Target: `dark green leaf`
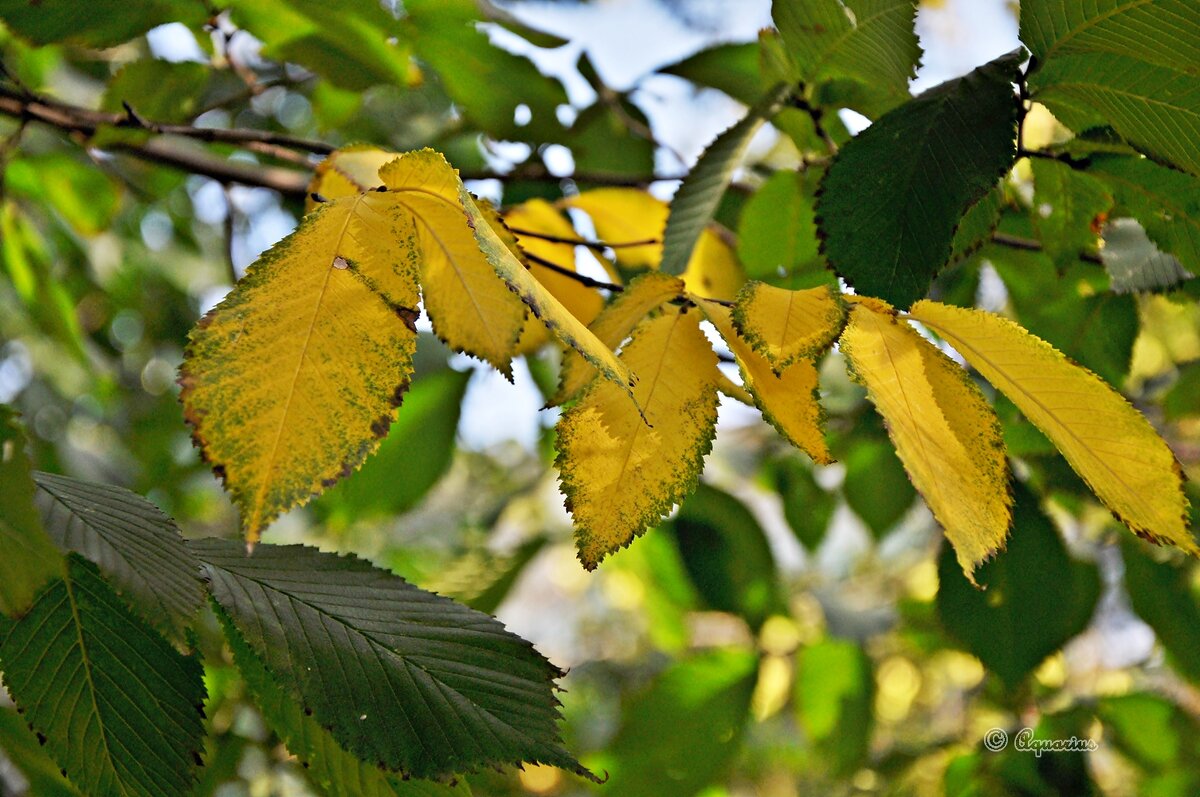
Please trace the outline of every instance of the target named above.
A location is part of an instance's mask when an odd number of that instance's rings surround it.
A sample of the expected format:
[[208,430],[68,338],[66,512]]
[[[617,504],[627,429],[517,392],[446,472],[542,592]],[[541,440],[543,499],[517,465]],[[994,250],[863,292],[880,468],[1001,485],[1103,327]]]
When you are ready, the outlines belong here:
[[25,451],[26,439],[15,412],[6,405],[0,404],[0,525],[0,547],[4,551],[0,558],[0,612],[11,615],[22,613],[31,605],[37,592],[46,582],[62,573],[63,563],[62,556],[40,523],[34,500],[35,487],[30,463]]
[[1056,262],[1070,263],[1076,260],[1082,251],[1093,251],[1097,248],[1098,234],[1095,222],[1098,216],[1109,211],[1113,203],[1113,198],[1102,182],[1065,164],[1054,160],[1035,158],[1031,162],[1034,178],[1033,226],[1046,251]]
[[78,791],[61,775],[59,766],[51,759],[14,708],[0,708],[0,750],[8,761],[16,768],[29,784],[28,794],[38,797],[81,797]]
[[961,572],[950,546],[944,546],[939,561],[938,613],[946,630],[1012,690],[1049,655],[1086,628],[1099,594],[1101,582],[1094,566],[1072,560],[1051,522],[1039,509],[1036,497],[1021,484],[1015,483],[1012,530],[1006,551],[981,566],[975,576],[984,589],[974,588]]
[[340,746],[329,733],[275,682],[260,660],[251,650],[224,611],[218,609],[218,614],[234,655],[234,659],[267,724],[283,740],[289,751],[304,763],[306,776],[328,797],[468,797],[471,792],[465,783],[457,787],[430,781],[404,780],[357,758]]
[[711,609],[739,614],[753,629],[758,629],[771,614],[785,611],[774,559],[764,532],[758,522],[745,506],[731,495],[702,483],[685,502],[670,527],[680,550],[683,563],[698,592]]
[[1191,567],[1185,566],[1172,566],[1156,562],[1141,548],[1131,543],[1125,547],[1125,585],[1134,611],[1153,629],[1179,672],[1191,680],[1200,682],[1200,598],[1190,586]]
[[[803,189],[803,176],[789,171],[781,171],[772,176],[749,199],[742,211],[738,232],[738,255],[746,270],[747,276],[754,279],[778,277],[783,272],[788,273],[820,257],[811,201]],[[822,271],[826,271],[818,262],[817,267]]]
[[445,473],[451,463],[463,396],[471,374],[447,369],[415,381],[404,397],[403,406],[376,453],[351,477],[340,482],[314,502],[315,510],[330,522],[342,524],[358,519],[400,514],[414,507]]
[[1200,176],[1200,80],[1194,74],[1144,62],[1123,55],[1107,54],[1083,54],[1060,57],[1049,62],[1030,78],[1031,97],[1047,106],[1060,121],[1077,133],[1096,127],[1111,126],[1123,138],[1143,152],[1157,159]]
[[1093,160],[1088,172],[1104,181],[1116,196],[1119,208],[1136,218],[1152,241],[1163,251],[1175,256],[1186,270],[1200,275],[1200,179],[1141,158],[1098,157]]
[[128,601],[131,608],[160,630],[171,630],[179,637],[202,604],[203,592],[199,577],[199,563],[187,548],[174,522],[156,506],[140,496],[119,487],[95,484],[46,473],[37,473],[34,478],[37,484],[36,504],[47,532],[60,547],[80,554],[94,563]]
[[846,775],[855,771],[865,762],[869,749],[873,720],[874,680],[870,659],[857,644],[845,640],[827,639],[801,649],[797,655],[796,676],[796,706],[801,726],[809,739],[835,774]]
[[623,709],[620,730],[603,755],[597,758],[597,766],[611,775],[605,791],[623,797],[690,797],[722,775],[739,748],[756,679],[758,656],[746,650],[725,649],[708,651],[679,662],[660,674],[648,688],[633,697]]
[[258,546],[250,557],[233,541],[206,540],[191,543],[209,578],[212,594],[271,674],[282,680],[342,746],[360,758],[415,777],[437,777],[485,766],[541,761],[588,775],[561,746],[557,729],[558,703],[553,694],[553,679],[561,674],[526,642],[505,630],[495,619],[413,586],[402,579],[351,556],[341,557],[301,546]]
[[617,98],[612,101],[620,104],[624,119],[605,103],[596,103],[581,112],[570,129],[568,143],[573,153],[576,171],[629,176],[646,176],[654,173],[654,143],[631,130],[625,119],[630,119],[642,125],[645,131],[649,130],[649,123],[641,110],[624,98]]
[[847,96],[861,95],[861,99],[852,99],[845,104],[873,117],[908,99],[908,85],[920,60],[921,51],[913,25],[917,5],[909,0],[774,0],[772,14],[797,69],[797,77],[808,83],[837,79],[854,81],[857,85]]
[[203,4],[170,0],[93,0],[82,7],[76,0],[0,0],[0,17],[8,29],[38,45],[66,42],[99,48],[111,47],[120,44],[161,24],[176,21],[198,26],[206,19]]
[[748,105],[753,105],[770,85],[765,83],[759,65],[759,46],[753,43],[725,44],[700,51],[679,62],[660,68],[660,72],[684,78],[697,85],[717,89]]
[[752,138],[765,121],[774,115],[790,92],[789,87],[781,84],[773,88],[737,123],[719,135],[708,147],[683,181],[672,201],[665,231],[661,269],[666,274],[681,275],[686,268],[697,240],[711,219],[732,177],[734,169],[738,167]]
[[876,539],[880,539],[898,523],[910,509],[916,497],[916,492],[893,448],[885,438],[871,438],[859,436],[853,440],[849,451],[840,458],[847,470],[842,489],[847,504],[862,519]]
[[817,211],[824,251],[832,267],[861,293],[878,296],[904,308],[925,295],[933,278],[950,257],[955,231],[967,210],[990,190],[1013,163],[1018,102],[1010,84],[1017,79],[1021,54],[1010,54],[979,68],[964,77],[943,83],[884,116],[844,146],[823,180]]
[[1161,251],[1149,237],[1138,222],[1127,218],[1119,218],[1104,226],[1104,247],[1099,254],[1108,273],[1112,290],[1118,293],[1163,290],[1193,277],[1173,255]]
[[202,704],[206,695],[199,660],[180,654],[170,644],[132,614],[87,561],[71,553],[65,578],[54,580],[20,621],[0,620],[0,663],[7,687],[29,723],[47,739],[46,748],[76,786],[90,797],[125,797],[132,794],[172,797],[188,793],[194,781],[194,768],[203,749]]
[[784,517],[797,538],[808,552],[816,551],[824,539],[836,506],[835,496],[821,488],[816,482],[809,466],[798,458],[790,457],[773,464],[774,486],[783,504]]
[[963,217],[953,237],[950,261],[960,260],[976,250],[987,241],[999,222],[1004,205],[1004,192],[1002,187],[997,187],[986,194],[972,206]]

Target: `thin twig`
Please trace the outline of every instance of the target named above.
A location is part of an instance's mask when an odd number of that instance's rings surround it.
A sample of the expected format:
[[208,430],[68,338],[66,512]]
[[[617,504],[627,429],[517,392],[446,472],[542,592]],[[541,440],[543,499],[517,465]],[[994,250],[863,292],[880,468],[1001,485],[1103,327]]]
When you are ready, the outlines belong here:
[[[1020,237],[998,232],[994,232],[991,237],[993,243],[1010,248],[1028,251],[1041,251],[1045,248],[1040,241]],[[1102,260],[1098,253],[1084,250],[1078,253],[1079,259],[1089,263],[1102,264]]]
[[614,249],[661,244],[662,240],[658,238],[651,238],[622,242],[593,241],[576,237],[559,236],[517,227],[509,226],[509,231],[522,236],[534,238],[554,243],[567,244],[586,247],[591,249],[600,250],[609,248]]
[[523,252],[525,258],[531,262],[542,266],[563,276],[573,280],[587,287],[606,290],[613,292],[621,292],[625,289],[621,285],[600,281],[559,265],[551,261],[528,252]]

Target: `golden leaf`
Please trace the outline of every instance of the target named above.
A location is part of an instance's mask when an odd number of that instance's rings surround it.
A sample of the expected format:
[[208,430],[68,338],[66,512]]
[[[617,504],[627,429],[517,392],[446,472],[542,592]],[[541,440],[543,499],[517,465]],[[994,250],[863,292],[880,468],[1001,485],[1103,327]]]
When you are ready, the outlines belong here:
[[[421,271],[422,299],[436,334],[451,348],[484,359],[511,379],[511,360],[526,317],[524,303],[505,288],[472,234],[466,202],[471,202],[456,174],[441,154],[427,149],[390,160],[379,172],[389,194],[415,218],[419,246],[423,254]],[[472,212],[479,213],[472,203]]]
[[1102,502],[1135,533],[1158,544],[1173,544],[1195,555],[1200,553],[1185,521],[1188,503],[1182,488],[1181,472],[1174,454],[1142,415],[1094,373],[1072,363],[1049,344],[1007,319],[982,311],[962,309],[926,300],[915,303],[909,313],[952,346],[998,390],[1005,394],[1056,446]]
[[729,309],[713,302],[700,302],[704,312],[726,342],[738,363],[744,386],[767,421],[788,440],[806,453],[817,463],[826,464],[833,462],[823,435],[824,414],[818,399],[818,372],[813,359],[798,359],[780,373],[775,372],[765,358],[759,355],[735,329]]
[[376,188],[382,184],[379,174],[380,168],[390,161],[400,157],[399,153],[387,151],[371,145],[352,145],[335,151],[325,158],[317,167],[308,187],[305,212],[313,210],[320,203],[312,197],[314,193],[325,199],[332,199],[349,196]]
[[[669,212],[669,205],[644,191],[630,188],[602,188],[584,192],[577,196],[563,200],[564,205],[582,210],[591,218],[598,237],[604,241],[618,244],[653,239],[658,243],[635,246],[620,246],[613,249],[619,263],[627,267],[659,269],[664,249],[661,242]],[[700,296],[728,301],[733,299],[745,281],[745,274],[731,247],[711,228],[703,230],[682,277],[689,292]]]
[[841,332],[846,316],[845,304],[838,292],[829,286],[800,290],[787,290],[752,281],[741,290],[733,315],[733,322],[739,332],[758,354],[766,358],[776,371],[781,371],[798,359],[814,358],[831,346]]
[[[591,332],[610,350],[616,351],[644,317],[667,301],[683,294],[684,286],[680,279],[655,272],[648,272],[635,279],[605,307],[590,327]],[[563,357],[558,394],[548,403],[552,406],[571,400],[582,390],[595,375],[595,370],[581,356],[569,351]]]
[[303,219],[298,229],[258,259],[229,295],[197,324],[190,337],[181,371],[182,402],[196,442],[241,511],[243,529],[251,543],[279,513],[300,504],[358,467],[386,433],[409,378],[416,336],[419,255],[415,222],[392,193],[370,192],[327,202]]
[[1011,497],[1008,487],[1008,471],[1000,428],[993,410],[964,371],[906,324],[883,301],[855,300],[840,345],[855,379],[867,388],[868,395],[887,423],[889,435],[908,474],[942,527],[969,579],[975,567],[1003,547],[1011,520]]
[[637,407],[614,384],[596,379],[578,402],[564,413],[558,424],[558,464],[567,507],[574,517],[578,555],[586,569],[594,569],[604,556],[624,546],[663,516],[695,487],[715,431],[717,408],[717,359],[699,325],[701,314],[695,308],[668,306],[659,314],[641,323],[620,356],[638,378],[634,391]]

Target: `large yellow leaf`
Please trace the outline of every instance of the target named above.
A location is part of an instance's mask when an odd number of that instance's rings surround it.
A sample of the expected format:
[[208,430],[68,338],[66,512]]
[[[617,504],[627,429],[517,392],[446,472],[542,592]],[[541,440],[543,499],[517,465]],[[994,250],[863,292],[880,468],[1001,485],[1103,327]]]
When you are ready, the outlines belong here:
[[475,239],[463,197],[470,201],[455,172],[440,154],[429,149],[405,154],[385,164],[380,175],[391,196],[415,218],[419,246],[423,254],[421,276],[423,302],[436,334],[452,348],[486,360],[507,376],[511,376],[511,360],[526,317],[526,309],[521,300],[506,289]]
[[777,370],[781,371],[798,359],[816,357],[825,351],[839,335],[845,322],[846,312],[845,304],[837,291],[828,286],[802,290],[787,290],[757,282],[747,283],[740,293],[733,314],[733,322],[745,340]]
[[306,212],[313,210],[319,201],[312,196],[315,194],[325,199],[333,199],[352,195],[376,188],[382,184],[378,169],[401,155],[369,145],[353,145],[335,151],[325,158],[317,167],[308,187],[309,194],[306,200]]
[[909,313],[952,346],[993,385],[1012,400],[1033,424],[1043,431],[1106,506],[1135,533],[1158,544],[1171,543],[1195,555],[1200,552],[1186,524],[1187,501],[1182,489],[1181,471],[1172,452],[1144,417],[1096,375],[1069,361],[1053,347],[1007,319],[982,311],[957,308],[930,301],[919,301]]
[[[658,241],[651,244],[614,248],[618,263],[633,268],[659,268],[663,252],[662,239],[669,212],[669,205],[644,191],[630,188],[600,188],[563,200],[564,205],[584,210],[591,219],[598,237],[603,241],[617,244],[647,240]],[[682,277],[689,292],[708,298],[732,300],[745,281],[745,274],[732,249],[712,228],[702,232]]]
[[713,302],[700,302],[704,312],[726,342],[738,363],[744,385],[767,421],[791,442],[821,465],[833,462],[823,435],[824,413],[819,403],[818,372],[814,360],[809,358],[796,360],[779,374],[775,372],[765,358],[759,355],[735,329],[729,309]]
[[626,545],[648,526],[655,523],[695,487],[715,431],[717,404],[717,359],[699,326],[701,314],[696,308],[667,306],[660,314],[641,323],[620,356],[638,378],[634,392],[644,417],[622,391],[608,381],[595,380],[577,404],[564,413],[558,425],[558,464],[567,507],[574,517],[578,555],[585,568],[594,569],[604,556]]
[[197,324],[190,337],[180,378],[183,405],[195,440],[241,511],[243,528],[250,542],[280,513],[303,502],[357,468],[385,435],[409,378],[416,335],[419,255],[413,219],[392,193],[372,192],[326,202],[302,221],[298,229],[254,262],[232,292]]
[[[668,300],[682,295],[685,287],[680,279],[655,272],[648,272],[635,279],[606,306],[590,326],[590,330],[608,349],[615,351],[647,315]],[[575,397],[595,375],[595,370],[584,358],[568,350],[562,361],[559,391],[549,403],[551,406],[561,404]]]
[[[587,286],[545,265],[546,261],[568,272],[576,272],[576,250],[574,245],[539,238],[537,234],[569,239],[577,237],[574,228],[550,202],[535,198],[509,209],[504,215],[505,222],[528,257],[529,270],[575,317],[585,324],[590,324],[604,307],[604,300],[598,290]],[[548,331],[539,323],[528,323],[516,350],[520,353],[526,353],[535,349],[547,339]],[[587,256],[596,260],[589,252]]]
[[877,300],[859,299],[850,307],[848,323],[841,337],[841,349],[856,380],[866,387],[869,397],[885,420],[894,446],[912,481],[944,529],[966,574],[970,577],[975,567],[1003,547],[1011,518],[1011,497],[1008,487],[1008,471],[999,424],[986,400],[964,371],[901,320],[889,306]]

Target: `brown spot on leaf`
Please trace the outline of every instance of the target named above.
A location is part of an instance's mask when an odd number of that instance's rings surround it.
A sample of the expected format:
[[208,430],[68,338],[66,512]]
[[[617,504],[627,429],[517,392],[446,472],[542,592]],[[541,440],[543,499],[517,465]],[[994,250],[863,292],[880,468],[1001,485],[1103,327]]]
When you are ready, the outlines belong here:
[[47,742],[47,738],[42,732],[37,732],[36,735],[39,744],[44,746]]
[[420,311],[415,309],[397,305],[392,306],[392,310],[411,332],[416,332],[415,322],[420,317]]
[[337,255],[333,260],[332,265],[334,269],[344,270],[350,267],[349,261],[340,255]]
[[381,416],[371,423],[370,428],[373,435],[377,438],[383,438],[387,433],[393,419],[390,413]]

